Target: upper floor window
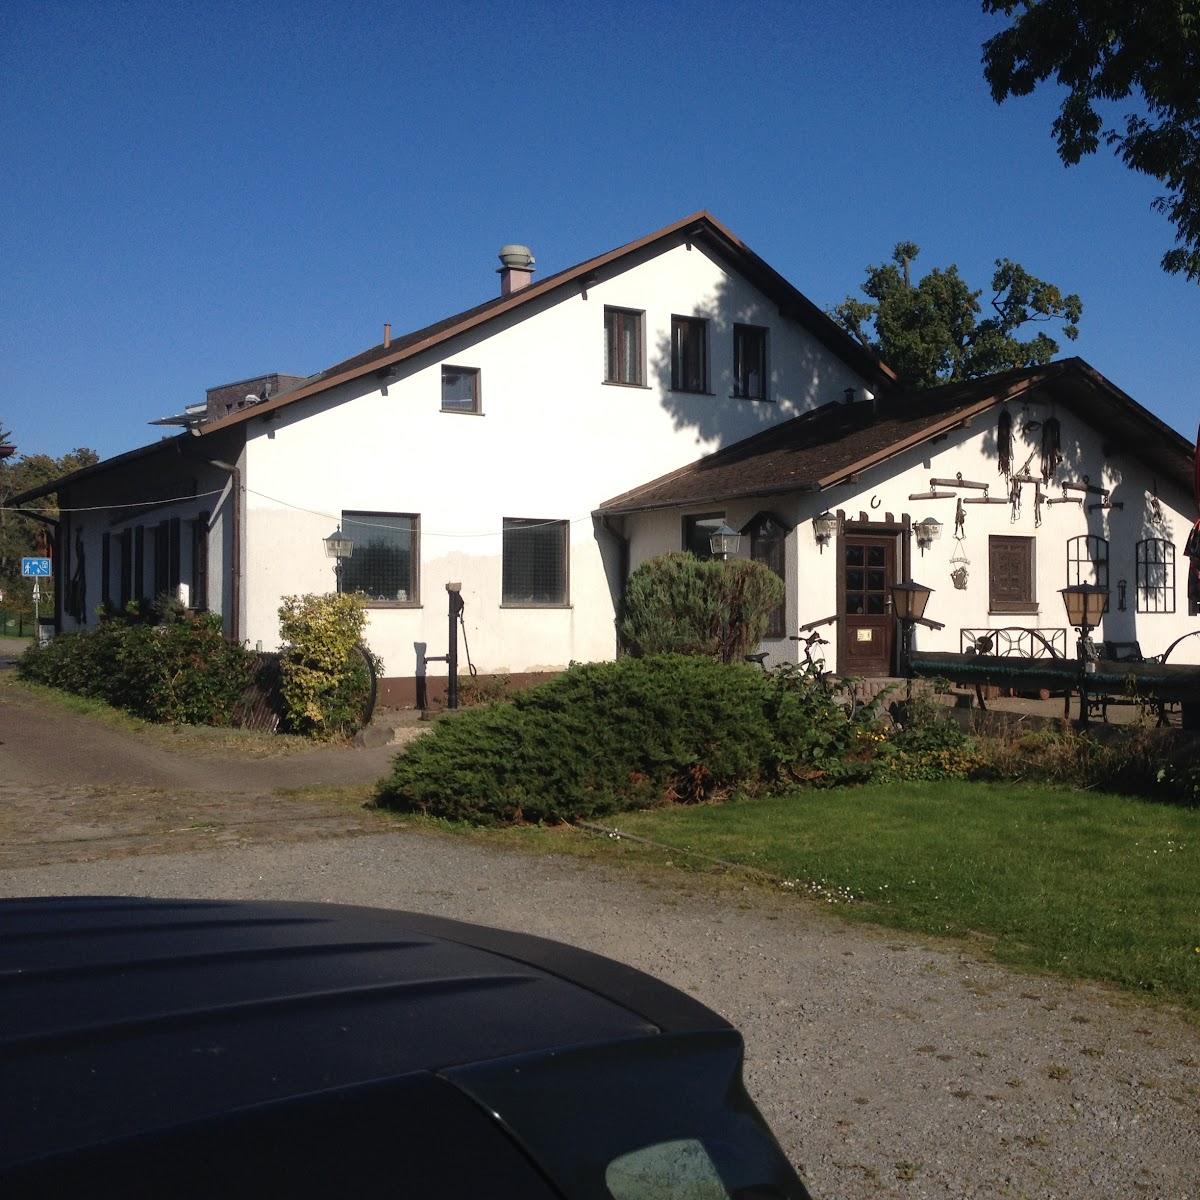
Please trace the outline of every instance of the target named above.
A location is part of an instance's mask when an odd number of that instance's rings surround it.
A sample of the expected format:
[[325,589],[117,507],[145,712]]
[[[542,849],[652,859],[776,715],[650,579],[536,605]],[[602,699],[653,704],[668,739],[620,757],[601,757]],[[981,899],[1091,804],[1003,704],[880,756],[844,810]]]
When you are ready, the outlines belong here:
[[1172,542],[1164,539],[1152,538],[1136,542],[1136,611],[1146,613],[1175,613],[1175,548]]
[[341,530],[354,543],[350,556],[340,562],[340,591],[361,593],[369,600],[380,604],[417,605],[419,601],[419,517],[414,514],[342,511]]
[[502,603],[513,606],[548,607],[566,606],[569,602],[569,522],[561,520],[520,519],[504,518],[503,523],[502,560]]
[[766,331],[763,327],[735,324],[734,329],[733,395],[738,398],[766,399]]
[[481,411],[480,396],[480,370],[473,368],[446,365],[442,369],[442,389],[441,410],[449,412],[477,413]]
[[604,307],[605,331],[605,363],[604,382],[636,386],[643,385],[643,313],[636,311],[617,308]]
[[703,393],[708,391],[707,361],[707,321],[701,318],[691,318],[672,316],[671,343],[671,390],[686,392]]

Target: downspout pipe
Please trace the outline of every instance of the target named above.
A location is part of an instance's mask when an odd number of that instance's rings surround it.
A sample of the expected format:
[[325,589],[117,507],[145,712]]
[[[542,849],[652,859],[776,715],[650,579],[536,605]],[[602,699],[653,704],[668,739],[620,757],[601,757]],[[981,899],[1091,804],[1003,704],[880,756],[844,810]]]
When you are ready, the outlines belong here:
[[214,459],[205,459],[206,464],[230,474],[233,505],[231,559],[232,570],[231,589],[230,640],[236,643],[241,641],[241,623],[240,618],[242,565],[241,561],[243,508],[241,468],[237,465]]

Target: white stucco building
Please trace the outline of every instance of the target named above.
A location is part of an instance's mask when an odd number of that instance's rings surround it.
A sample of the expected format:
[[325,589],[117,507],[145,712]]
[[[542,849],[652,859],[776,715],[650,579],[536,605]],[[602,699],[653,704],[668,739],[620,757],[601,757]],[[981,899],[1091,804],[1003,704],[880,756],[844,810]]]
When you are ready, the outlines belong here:
[[[787,601],[765,646],[776,659],[799,656],[793,634],[817,621],[834,633],[830,666],[858,674],[891,674],[897,649],[886,584],[911,574],[937,590],[928,612],[947,627],[921,645],[959,649],[965,630],[1023,625],[1063,639],[1062,585],[1097,578],[1112,591],[1103,636],[1157,650],[1198,623],[1189,613],[1183,547],[1192,524],[1191,449],[1185,440],[1078,359],[915,395],[718,222],[703,212],[538,282],[524,247],[505,247],[498,295],[471,310],[372,348],[313,377],[265,376],[221,388],[177,419],[188,431],[81,471],[56,484],[63,513],[56,549],[60,627],[89,623],[97,606],[178,590],[192,606],[221,612],[229,635],[273,649],[282,595],[333,590],[337,577],[322,540],[339,527],[355,544],[341,583],[370,596],[369,641],[384,662],[385,700],[415,701],[427,656],[447,650],[446,582],[461,581],[470,656],[481,674],[526,677],[617,654],[614,620],[627,571],[651,555],[705,542],[708,523],[723,520],[747,532],[742,551],[768,561],[787,581]],[[942,523],[942,535],[923,548],[911,529],[930,515]],[[829,510],[837,519],[829,537],[817,538],[812,519]],[[1011,453],[1000,461],[1000,422],[1011,422]],[[436,696],[444,664],[428,664],[429,690]],[[1057,427],[1061,461],[1042,442]]]

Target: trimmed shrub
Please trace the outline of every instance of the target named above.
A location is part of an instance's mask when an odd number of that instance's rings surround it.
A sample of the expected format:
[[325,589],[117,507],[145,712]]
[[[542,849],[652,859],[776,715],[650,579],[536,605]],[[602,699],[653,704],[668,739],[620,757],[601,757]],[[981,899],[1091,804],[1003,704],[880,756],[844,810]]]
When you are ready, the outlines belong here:
[[94,629],[61,634],[44,647],[31,646],[18,663],[18,674],[24,679],[102,700],[152,722],[228,725],[233,721],[237,701],[253,677],[254,657],[243,647],[225,640],[218,615],[201,614],[155,626],[125,619],[104,620]]
[[[279,611],[281,637],[284,643],[280,656],[281,689],[285,710],[285,726],[291,731],[319,738],[351,736],[363,723],[371,686],[370,673],[359,649],[366,618],[364,597],[351,593],[285,597]],[[382,665],[373,657],[377,672]]]
[[630,574],[625,588],[623,615],[618,628],[625,645],[637,655],[684,654],[709,657],[724,662],[738,662],[762,640],[772,610],[784,601],[784,582],[763,564],[739,557],[726,561],[699,559],[689,553],[671,553],[646,561]]
[[856,777],[855,733],[845,714],[802,672],[777,672],[770,677],[743,663],[723,664],[694,656],[653,656],[571,667],[566,673],[507,702],[467,710],[445,720],[396,758],[390,777],[380,786],[379,803],[448,818],[484,823],[585,818],[664,803],[704,801],[735,788],[752,791],[799,782],[843,782]]

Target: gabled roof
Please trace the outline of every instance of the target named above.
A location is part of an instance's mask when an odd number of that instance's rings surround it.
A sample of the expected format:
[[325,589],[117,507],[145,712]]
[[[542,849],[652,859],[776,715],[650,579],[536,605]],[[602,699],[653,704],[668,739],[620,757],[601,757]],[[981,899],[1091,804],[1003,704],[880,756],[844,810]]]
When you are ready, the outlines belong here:
[[252,407],[210,422],[201,428],[201,435],[221,430],[397,364],[562,288],[586,286],[598,273],[656,245],[690,240],[706,247],[754,283],[780,306],[782,314],[798,322],[861,376],[883,390],[897,383],[894,373],[710,214],[701,210],[648,235],[542,279],[508,295],[501,296],[364,351],[330,367],[295,388]]
[[1195,448],[1180,434],[1153,415],[1080,358],[1070,358],[1040,367],[1014,369],[975,381],[951,384],[921,392],[891,395],[877,403],[830,404],[780,424],[604,502],[597,511],[612,515],[744,497],[824,490],[945,433],[1001,403],[1043,387],[1068,404],[1092,426],[1111,436],[1113,447],[1150,463],[1166,477],[1190,491]]

